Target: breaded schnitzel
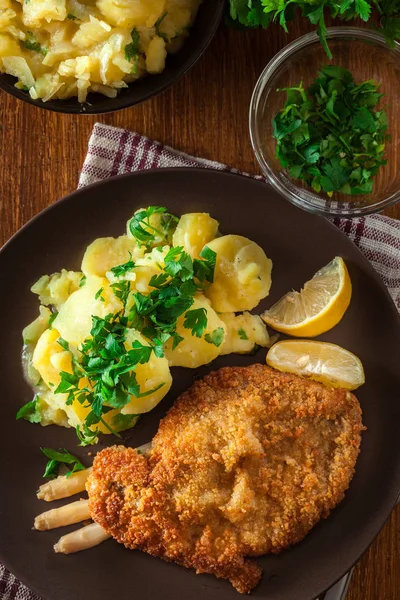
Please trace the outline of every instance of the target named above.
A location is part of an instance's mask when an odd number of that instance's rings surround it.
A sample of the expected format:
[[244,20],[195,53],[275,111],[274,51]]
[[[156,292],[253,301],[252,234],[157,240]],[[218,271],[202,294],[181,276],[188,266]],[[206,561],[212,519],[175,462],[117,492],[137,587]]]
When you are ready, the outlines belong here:
[[261,569],[256,562],[246,557],[278,552],[302,539],[320,519],[326,517],[341,500],[352,478],[361,440],[361,409],[355,396],[346,390],[334,389],[292,374],[278,372],[264,365],[257,364],[247,367],[226,367],[210,374],[183,393],[160,424],[148,458],[129,448],[116,446],[103,450],[96,457],[87,485],[91,517],[119,542],[132,549],[137,548],[169,561],[174,561],[199,573],[210,573],[229,580],[240,593],[249,593],[261,578]]

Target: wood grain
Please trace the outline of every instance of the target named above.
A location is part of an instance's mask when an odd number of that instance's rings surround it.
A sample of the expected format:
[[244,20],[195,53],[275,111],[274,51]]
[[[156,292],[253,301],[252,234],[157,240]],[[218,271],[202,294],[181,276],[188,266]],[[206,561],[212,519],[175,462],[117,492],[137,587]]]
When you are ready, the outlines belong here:
[[[188,75],[170,90],[142,105],[114,114],[97,117],[60,115],[27,105],[0,91],[0,245],[33,216],[59,198],[75,189],[93,124],[98,121],[130,129],[189,153],[219,161],[251,173],[260,173],[251,148],[248,130],[248,107],[252,91],[259,74],[272,56],[289,41],[311,29],[305,22],[295,21],[288,36],[278,27],[273,26],[266,31],[237,32],[221,27],[205,56]],[[397,507],[374,543],[357,565],[350,587],[348,600],[400,600],[400,507]],[[400,219],[400,204],[385,213]]]

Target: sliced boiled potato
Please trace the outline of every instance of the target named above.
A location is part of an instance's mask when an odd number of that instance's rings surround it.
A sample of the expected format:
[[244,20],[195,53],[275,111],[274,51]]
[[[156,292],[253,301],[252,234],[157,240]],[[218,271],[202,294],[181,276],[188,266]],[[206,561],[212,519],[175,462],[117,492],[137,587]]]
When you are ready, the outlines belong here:
[[103,318],[111,313],[115,313],[123,309],[122,303],[115,295],[107,279],[92,275],[87,278],[85,285],[73,293],[67,300],[60,309],[59,313],[53,323],[53,325],[60,333],[61,337],[78,347],[90,334],[92,327],[92,316],[97,316]]
[[49,320],[52,313],[49,308],[40,305],[39,310],[39,316],[35,320],[25,327],[22,333],[24,342],[26,344],[31,344],[36,343],[39,338],[42,334],[49,326]]
[[216,237],[219,225],[218,221],[214,219],[207,213],[188,213],[181,216],[179,221],[177,227],[173,236],[172,243],[174,247],[182,246],[187,253],[193,258],[200,258],[200,253],[204,246]]
[[[122,414],[140,414],[148,412],[156,406],[168,392],[172,384],[172,379],[167,358],[163,357],[156,357],[152,351],[150,359],[147,363],[137,365],[134,370],[140,389],[140,394],[149,394],[142,397],[131,396],[130,402],[120,410]],[[144,345],[149,345],[147,341],[138,331],[132,329],[127,333],[125,345],[127,350],[131,349],[134,342],[138,342]]]
[[168,359],[170,366],[178,366],[192,368],[196,368],[202,365],[207,364],[216,358],[221,352],[222,344],[218,346],[205,340],[205,336],[210,336],[217,330],[224,335],[226,328],[225,324],[211,306],[208,300],[203,295],[199,295],[189,310],[194,310],[203,309],[206,311],[207,325],[201,338],[194,336],[191,331],[183,326],[185,315],[178,317],[176,331],[184,339],[172,350],[172,339],[168,340],[165,346],[165,355]]
[[57,387],[61,380],[60,373],[62,371],[72,373],[72,366],[71,353],[65,350],[58,342],[60,335],[58,330],[52,328],[45,331],[40,337],[33,352],[32,361],[33,366],[39,373],[46,385],[53,389]]
[[248,312],[242,314],[236,315],[233,313],[223,313],[219,315],[220,319],[225,323],[226,329],[226,333],[224,341],[221,348],[221,355],[234,353],[241,354],[247,354],[252,352],[256,346],[269,347],[270,343],[269,335],[266,326],[259,315],[253,315]]
[[50,305],[54,306],[57,310],[61,307],[72,293],[78,289],[82,278],[82,273],[74,271],[67,271],[63,268],[61,272],[43,276],[31,287],[31,291],[39,296],[40,302],[46,306]]
[[228,235],[214,239],[206,245],[217,254],[214,281],[205,293],[210,300],[214,309],[220,313],[250,310],[257,306],[261,299],[268,295],[271,284],[271,278],[272,262],[258,244],[244,237],[237,235]]
[[134,261],[138,258],[144,256],[144,251],[139,248],[133,239],[124,235],[117,238],[110,237],[100,238],[93,241],[87,248],[83,257],[81,269],[86,276],[93,275],[100,277],[104,277],[112,268],[125,263],[132,259]]

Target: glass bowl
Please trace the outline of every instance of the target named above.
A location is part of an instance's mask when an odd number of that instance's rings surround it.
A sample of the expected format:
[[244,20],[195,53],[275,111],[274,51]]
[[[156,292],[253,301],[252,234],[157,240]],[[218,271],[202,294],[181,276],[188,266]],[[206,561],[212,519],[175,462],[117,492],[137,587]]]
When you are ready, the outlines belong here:
[[[400,150],[397,143],[400,138],[400,44],[396,43],[394,49],[389,48],[381,35],[371,30],[341,26],[328,29],[328,44],[333,56],[331,62],[326,55],[316,32],[306,34],[285,47],[271,60],[262,73],[254,89],[250,106],[250,133],[252,145],[263,174],[271,185],[287,200],[304,209],[327,216],[342,216],[353,217],[381,211],[400,201]],[[311,84],[320,68],[328,64],[339,65],[349,69],[357,83],[372,79],[380,84],[379,91],[385,95],[378,106],[386,109],[388,120],[388,132],[392,138],[386,144],[387,165],[380,168],[375,178],[372,193],[360,195],[350,195],[335,192],[331,198],[323,192],[317,194],[302,181],[292,179],[276,157],[276,141],[273,137],[272,119],[285,104],[286,94],[278,89],[295,85],[302,81],[305,89]]]

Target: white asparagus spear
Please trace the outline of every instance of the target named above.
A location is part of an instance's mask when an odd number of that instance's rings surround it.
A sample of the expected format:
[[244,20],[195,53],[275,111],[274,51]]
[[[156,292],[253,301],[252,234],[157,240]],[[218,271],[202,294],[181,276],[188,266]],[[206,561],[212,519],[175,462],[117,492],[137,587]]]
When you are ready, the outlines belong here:
[[104,531],[98,523],[93,523],[66,535],[62,536],[54,546],[54,552],[68,554],[85,550],[100,544],[111,536]]
[[34,528],[38,530],[43,531],[77,523],[78,523],[91,518],[88,506],[88,500],[81,500],[63,506],[59,508],[50,510],[40,514],[35,519],[34,524]]
[[38,498],[46,501],[51,501],[71,496],[78,493],[85,491],[85,485],[88,477],[92,469],[88,468],[77,472],[68,477],[64,476],[60,476],[40,486],[37,495]]
[[151,449],[152,442],[148,442],[136,448],[137,451],[141,453],[145,456],[148,457],[149,454]]

